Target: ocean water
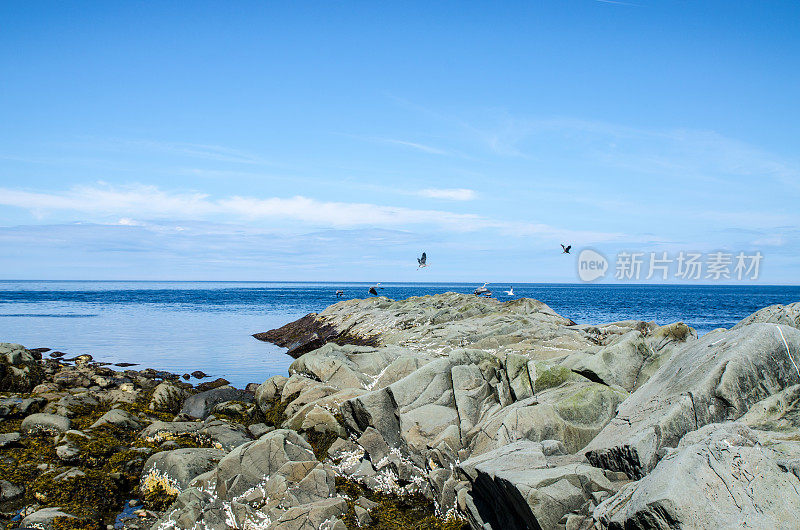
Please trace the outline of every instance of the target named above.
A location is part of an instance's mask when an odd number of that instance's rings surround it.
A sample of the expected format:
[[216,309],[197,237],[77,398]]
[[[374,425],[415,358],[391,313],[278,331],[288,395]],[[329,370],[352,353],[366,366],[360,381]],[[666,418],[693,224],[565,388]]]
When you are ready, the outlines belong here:
[[[335,290],[344,289],[346,298],[366,298],[369,283],[160,282],[8,281],[0,281],[0,342],[17,342],[29,347],[48,347],[72,354],[90,353],[97,361],[137,363],[141,366],[183,373],[200,369],[215,377],[224,377],[237,386],[285,373],[292,360],[283,349],[251,338],[251,334],[278,327],[311,312],[318,312],[336,301]],[[681,320],[702,333],[718,327],[729,327],[756,310],[772,304],[800,301],[800,286],[698,286],[531,284],[514,284],[515,296],[540,299],[560,314],[579,323],[598,323],[629,319],[653,320],[662,324]],[[471,293],[476,284],[387,283],[380,294],[395,299],[450,291]],[[508,285],[490,285],[501,300]]]

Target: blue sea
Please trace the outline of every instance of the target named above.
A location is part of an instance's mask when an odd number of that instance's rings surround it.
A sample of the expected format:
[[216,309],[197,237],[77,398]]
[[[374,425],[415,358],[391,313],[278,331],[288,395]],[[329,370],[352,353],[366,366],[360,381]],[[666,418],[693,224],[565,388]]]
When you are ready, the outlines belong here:
[[[311,312],[318,312],[336,301],[335,290],[343,289],[347,298],[366,298],[369,283],[171,282],[4,281],[0,281],[0,342],[17,342],[29,347],[48,347],[71,354],[90,353],[97,361],[137,363],[141,366],[183,373],[200,369],[215,377],[224,377],[237,386],[262,381],[274,374],[285,374],[292,360],[283,349],[251,338],[251,334],[278,327]],[[772,304],[800,301],[800,286],[690,286],[555,284],[514,284],[515,296],[541,299],[559,313],[579,323],[600,323],[631,318],[666,323],[681,320],[702,333],[718,327],[729,327],[756,310]],[[456,283],[386,283],[381,294],[394,299],[452,291],[470,294],[477,285]],[[501,300],[507,285],[490,285]]]

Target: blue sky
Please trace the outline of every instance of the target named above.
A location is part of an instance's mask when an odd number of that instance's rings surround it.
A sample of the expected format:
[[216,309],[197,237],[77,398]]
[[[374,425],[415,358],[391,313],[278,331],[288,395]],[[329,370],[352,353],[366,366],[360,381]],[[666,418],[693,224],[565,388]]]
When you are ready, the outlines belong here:
[[[793,2],[675,2],[574,0],[554,2],[151,2],[3,2],[0,11],[0,279],[118,279],[446,281],[577,282],[575,259],[560,254],[560,242],[595,249],[612,258],[619,252],[763,252],[761,283],[798,283],[800,239],[800,4]],[[418,272],[414,257],[424,249],[432,266]]]

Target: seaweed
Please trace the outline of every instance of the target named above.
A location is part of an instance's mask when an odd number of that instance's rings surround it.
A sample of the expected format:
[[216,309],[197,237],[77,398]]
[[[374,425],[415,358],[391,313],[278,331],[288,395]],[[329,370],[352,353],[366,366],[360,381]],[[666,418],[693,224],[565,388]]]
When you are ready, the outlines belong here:
[[343,495],[347,500],[348,510],[343,519],[348,529],[355,530],[363,527],[359,523],[356,517],[355,510],[357,499],[362,496],[378,504],[368,511],[373,522],[366,527],[377,530],[401,530],[412,528],[419,530],[469,530],[468,522],[453,516],[445,518],[436,516],[434,503],[420,494],[406,495],[392,495],[371,491],[355,481],[341,477],[336,477],[336,484],[337,492]]

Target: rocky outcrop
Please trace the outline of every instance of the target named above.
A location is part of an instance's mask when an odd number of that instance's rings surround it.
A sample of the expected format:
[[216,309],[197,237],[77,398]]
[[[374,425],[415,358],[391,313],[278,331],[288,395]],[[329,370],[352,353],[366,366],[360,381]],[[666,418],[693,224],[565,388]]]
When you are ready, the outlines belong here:
[[315,313],[311,313],[296,321],[292,322],[276,329],[252,335],[257,339],[289,349],[287,353],[293,357],[297,358],[304,354],[323,346],[328,343],[374,346],[379,344],[379,338],[374,335],[359,335],[352,333],[347,329],[340,329],[333,324],[327,323],[324,318]]
[[[646,477],[626,486],[595,509],[594,516],[602,528],[618,530],[627,529],[717,528],[795,528],[797,524],[796,514],[800,507],[800,481],[796,475],[780,463],[782,454],[760,444],[756,433],[740,423],[710,424],[685,435],[676,448],[671,450]],[[793,441],[793,445],[800,446],[800,442]]]
[[769,323],[786,325],[800,329],[800,302],[785,305],[778,304],[766,307],[750,315],[735,325],[732,329],[736,329],[754,323]]
[[792,385],[800,383],[800,376],[792,353],[800,349],[800,331],[794,328],[772,324],[756,323],[733,330],[709,334],[680,350],[652,377],[620,405],[617,415],[585,449],[586,456],[593,465],[626,473],[639,479],[655,467],[663,448],[675,446],[685,434],[710,423],[735,420],[745,414],[753,404]]
[[0,392],[10,391],[15,392],[28,392],[41,382],[43,378],[43,373],[34,355],[27,350],[21,345],[12,343],[0,343]]
[[586,512],[589,505],[616,492],[619,486],[611,482],[602,471],[586,464],[576,463],[565,465],[548,464],[543,444],[527,441],[519,441],[466,460],[458,466],[459,472],[466,477],[471,486],[464,503],[472,528],[556,528],[564,516],[574,511]]
[[[115,372],[90,359],[35,361],[46,376],[31,394],[0,397],[2,492],[26,517],[45,505],[105,525],[125,494],[144,504],[125,528],[189,528],[352,529],[370,526],[495,529],[559,529],[731,526],[738,508],[748,525],[780,527],[787,522],[778,505],[795,509],[794,486],[800,471],[800,332],[790,325],[795,305],[754,314],[733,329],[715,331],[699,339],[693,329],[679,322],[667,325],[636,321],[578,326],[535,300],[498,301],[450,293],[398,301],[379,298],[343,302],[270,333],[271,340],[283,341],[297,357],[287,373],[240,391],[219,381],[192,387],[169,374],[153,370]],[[84,491],[113,491],[94,506],[67,501]],[[37,453],[48,461],[26,461]]]
[[258,440],[240,446],[223,458],[213,470],[199,477],[178,496],[175,504],[157,527],[163,528],[174,527],[188,528],[197,525],[212,528],[225,527],[320,528],[324,521],[334,522],[337,517],[343,516],[347,509],[346,500],[336,497],[333,469],[317,460],[310,445],[294,431],[276,429]]

